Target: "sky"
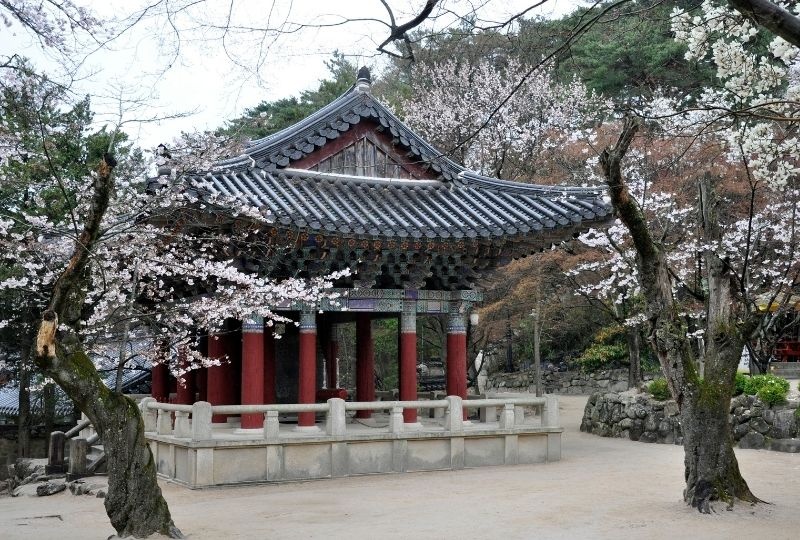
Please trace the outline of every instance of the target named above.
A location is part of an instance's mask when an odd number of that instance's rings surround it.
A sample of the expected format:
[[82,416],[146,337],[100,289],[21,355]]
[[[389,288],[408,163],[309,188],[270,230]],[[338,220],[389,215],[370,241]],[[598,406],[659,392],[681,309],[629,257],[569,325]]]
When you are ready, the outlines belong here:
[[[76,4],[86,6],[105,18],[125,19],[137,16],[136,24],[101,49],[92,43],[75,43],[73,56],[84,58],[72,87],[76,96],[90,94],[98,125],[125,122],[123,128],[142,148],[152,148],[162,142],[168,143],[182,131],[200,131],[217,128],[259,102],[293,96],[316,86],[328,73],[323,63],[337,50],[356,62],[379,72],[389,59],[375,50],[387,35],[387,12],[379,0],[277,0],[273,2],[250,0],[205,0],[198,3],[187,0],[164,0],[141,17],[143,6],[155,3],[136,0],[75,0]],[[427,27],[437,29],[454,23],[454,13],[461,14],[475,8],[484,19],[501,20],[537,2],[529,0],[442,0],[444,11]],[[62,70],[63,63],[55,55],[43,52],[37,40],[17,27],[0,27],[0,57],[15,53],[30,57],[39,68],[54,74]],[[399,24],[418,13],[425,0],[388,0]],[[561,15],[574,9],[580,0],[551,0],[533,13],[543,16]],[[163,7],[183,4],[193,7],[167,16]],[[332,26],[297,28],[297,24]]]

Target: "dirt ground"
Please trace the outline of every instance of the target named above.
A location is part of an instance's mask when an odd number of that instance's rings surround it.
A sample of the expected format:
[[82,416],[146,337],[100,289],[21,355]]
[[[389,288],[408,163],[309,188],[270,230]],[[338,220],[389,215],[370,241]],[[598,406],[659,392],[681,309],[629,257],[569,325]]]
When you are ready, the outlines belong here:
[[[562,422],[565,427],[562,459],[559,463],[440,472],[351,478],[300,483],[192,491],[167,483],[161,484],[177,525],[191,539],[312,538],[482,539],[487,538],[520,539],[674,539],[684,537],[701,539],[768,538],[772,540],[800,538],[800,455],[751,450],[737,450],[740,466],[753,491],[772,504],[753,506],[739,504],[731,512],[724,509],[705,517],[682,504],[682,447],[599,438],[577,431],[586,397],[561,397]],[[79,539],[106,538],[114,533],[104,513],[101,499],[64,493],[50,497],[0,498],[0,537],[6,539]]]

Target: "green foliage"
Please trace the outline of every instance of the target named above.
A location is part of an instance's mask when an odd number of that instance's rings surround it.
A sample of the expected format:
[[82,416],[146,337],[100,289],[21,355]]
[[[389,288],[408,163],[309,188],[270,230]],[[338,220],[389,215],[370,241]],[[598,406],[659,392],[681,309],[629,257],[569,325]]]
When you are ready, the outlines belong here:
[[742,373],[736,373],[735,380],[735,384],[734,395],[739,395],[745,392],[745,386],[750,378],[746,375]]
[[330,73],[330,78],[321,80],[318,89],[302,91],[299,98],[295,97],[285,98],[270,102],[265,101],[252,108],[246,110],[244,115],[228,122],[227,126],[219,131],[223,134],[250,140],[266,137],[298,122],[329,103],[348,90],[354,82],[358,67],[339,53],[334,53],[333,59],[325,63]]
[[627,361],[628,357],[627,345],[625,343],[625,328],[619,325],[614,325],[602,328],[595,334],[593,342],[576,360],[583,371],[594,371],[619,365]]
[[625,346],[620,344],[610,345],[599,344],[595,343],[585,350],[576,360],[584,371],[594,371],[599,369],[606,368],[627,358],[627,351]]
[[767,385],[759,390],[757,394],[758,398],[763,402],[769,405],[774,405],[784,403],[786,399],[787,392],[784,391],[779,387],[775,385]]
[[751,376],[745,383],[743,389],[744,393],[748,395],[757,395],[762,388],[771,387],[780,388],[785,396],[788,392],[790,386],[788,380],[769,374]]
[[397,361],[398,357],[398,321],[394,319],[380,319],[372,322],[372,334],[374,347],[375,367],[377,379],[377,388],[381,390],[390,390],[398,387],[399,382]]
[[649,384],[647,389],[649,393],[653,395],[654,398],[661,401],[669,399],[671,396],[667,383],[666,379],[662,378],[656,378]]
[[[557,57],[557,71],[562,80],[569,80],[575,75],[591,89],[610,96],[622,96],[639,95],[661,88],[697,89],[711,84],[713,73],[708,67],[684,60],[685,46],[674,41],[670,26],[670,12],[677,5],[685,7],[698,3],[690,0],[662,3],[646,0],[611,10],[610,15],[596,24]],[[563,36],[567,35],[586,18],[587,9],[580,9],[559,20],[550,21],[537,19],[522,22],[520,30],[520,39],[524,54],[534,59],[540,58],[544,51],[550,51],[563,43]],[[607,4],[592,8],[593,15],[605,8]]]
[[769,405],[775,405],[786,401],[786,396],[789,392],[789,381],[780,377],[776,377],[773,375],[757,375],[751,379],[759,378],[758,387],[756,394],[760,400]]

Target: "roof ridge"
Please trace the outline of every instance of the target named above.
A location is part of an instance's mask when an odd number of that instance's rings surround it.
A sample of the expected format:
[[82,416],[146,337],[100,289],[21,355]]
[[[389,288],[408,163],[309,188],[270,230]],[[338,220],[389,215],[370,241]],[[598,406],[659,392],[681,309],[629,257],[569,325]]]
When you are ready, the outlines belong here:
[[437,149],[398,118],[389,107],[373,96],[365,85],[355,84],[340,96],[302,120],[275,133],[248,143],[242,154],[216,162],[216,168],[233,168],[258,166],[268,170],[286,168],[294,161],[301,159],[321,147],[364,119],[369,118],[379,124],[398,140],[403,147],[407,148],[446,180],[455,180],[458,174],[466,169]]

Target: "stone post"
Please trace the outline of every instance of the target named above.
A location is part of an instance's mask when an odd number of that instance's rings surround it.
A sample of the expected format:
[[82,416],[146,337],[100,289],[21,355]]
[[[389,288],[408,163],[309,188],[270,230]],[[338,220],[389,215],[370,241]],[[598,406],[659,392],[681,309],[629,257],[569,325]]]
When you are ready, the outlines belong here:
[[346,432],[346,418],[345,401],[339,398],[332,398],[328,400],[329,409],[326,420],[326,433],[331,436],[344,436]]
[[64,473],[65,457],[65,448],[66,440],[65,433],[61,431],[55,431],[50,434],[48,457],[48,463],[46,467],[46,473],[49,474]]
[[172,420],[170,412],[163,410],[159,409],[157,412],[157,425],[156,430],[157,434],[161,435],[172,434]]
[[140,401],[139,406],[143,417],[144,425],[144,432],[155,432],[157,425],[157,418],[156,411],[148,407],[148,404],[157,402],[157,400],[151,397],[145,397]]
[[480,422],[484,423],[491,422],[495,422],[498,420],[497,415],[497,407],[481,407],[479,411]]
[[187,438],[191,436],[191,428],[189,420],[189,412],[177,411],[173,414],[175,415],[173,435],[177,438]]
[[70,440],[69,463],[68,473],[70,478],[78,478],[86,475],[88,446],[87,440],[82,438],[74,438]]
[[279,438],[279,430],[280,428],[278,411],[270,410],[265,413],[264,434],[264,439],[268,441],[277,441]]
[[515,424],[514,416],[515,418],[515,405],[508,403],[505,404],[501,413],[500,418],[499,425],[500,429],[512,429]]
[[559,420],[558,398],[552,394],[548,394],[545,396],[546,402],[542,417],[542,427],[559,427],[560,419]]
[[516,405],[514,409],[514,425],[521,425],[524,423],[525,411],[524,407]]
[[448,402],[448,407],[445,419],[445,430],[452,434],[463,433],[463,405],[461,397],[450,395],[445,398]]
[[394,434],[403,433],[404,421],[403,409],[400,407],[393,407],[390,414],[389,429],[390,433]]
[[198,401],[192,405],[191,438],[192,441],[203,441],[212,439],[212,407],[210,403],[203,401]]

